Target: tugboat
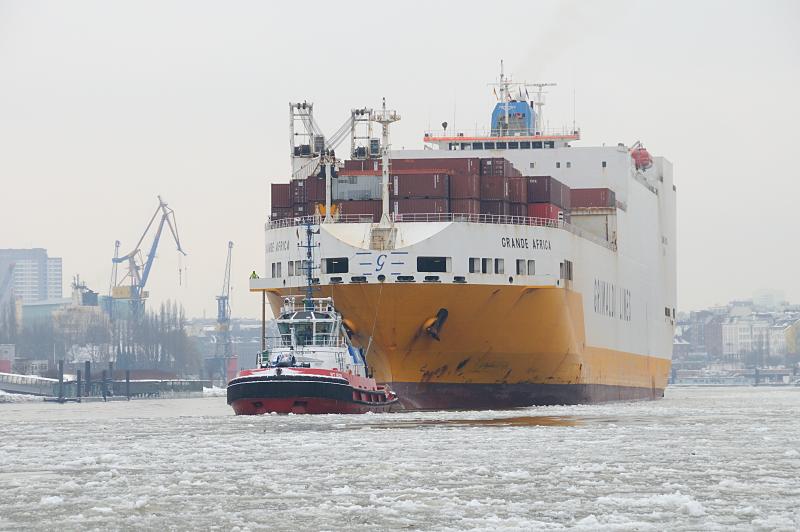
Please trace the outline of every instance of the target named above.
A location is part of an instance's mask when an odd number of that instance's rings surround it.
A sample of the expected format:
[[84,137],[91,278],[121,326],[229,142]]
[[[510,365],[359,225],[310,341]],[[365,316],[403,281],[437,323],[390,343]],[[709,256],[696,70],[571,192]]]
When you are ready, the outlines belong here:
[[227,401],[237,415],[255,415],[267,413],[330,414],[388,412],[401,409],[398,398],[388,387],[378,384],[370,374],[363,352],[353,345],[331,298],[314,298],[311,261],[312,237],[314,233],[309,222],[306,227],[307,245],[306,277],[307,281],[306,294],[300,305],[295,297],[285,297],[277,322],[279,336],[267,339],[267,349],[258,354],[256,368],[243,370],[227,384]]

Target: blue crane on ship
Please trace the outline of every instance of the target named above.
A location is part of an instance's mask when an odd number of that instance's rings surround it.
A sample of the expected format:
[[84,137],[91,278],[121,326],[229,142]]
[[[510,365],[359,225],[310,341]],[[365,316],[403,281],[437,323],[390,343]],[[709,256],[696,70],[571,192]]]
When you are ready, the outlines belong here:
[[[158,196],[159,204],[133,250],[123,256],[119,256],[119,241],[116,242],[115,256],[112,260],[112,286],[111,295],[113,299],[120,299],[129,300],[132,317],[139,318],[144,315],[144,304],[149,294],[145,290],[152,268],[162,233],[165,225],[169,228],[179,252],[185,256],[186,254],[182,248],[179,237],[174,212],[160,196]],[[157,228],[146,257],[142,253],[141,246],[158,218]],[[117,268],[118,264],[127,264],[128,270],[121,280],[117,281]]]

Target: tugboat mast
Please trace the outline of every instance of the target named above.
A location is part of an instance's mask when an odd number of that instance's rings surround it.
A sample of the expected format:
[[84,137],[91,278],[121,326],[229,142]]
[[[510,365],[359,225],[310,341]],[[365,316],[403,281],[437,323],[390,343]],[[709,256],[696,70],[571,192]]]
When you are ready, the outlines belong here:
[[308,218],[305,223],[306,233],[306,239],[305,244],[298,244],[298,246],[306,250],[306,259],[305,263],[306,277],[306,294],[304,302],[304,310],[313,310],[313,282],[312,271],[314,268],[312,260],[313,254],[312,249],[318,246],[313,243],[313,234],[319,234],[320,230],[316,230],[312,229],[312,222],[311,218]]

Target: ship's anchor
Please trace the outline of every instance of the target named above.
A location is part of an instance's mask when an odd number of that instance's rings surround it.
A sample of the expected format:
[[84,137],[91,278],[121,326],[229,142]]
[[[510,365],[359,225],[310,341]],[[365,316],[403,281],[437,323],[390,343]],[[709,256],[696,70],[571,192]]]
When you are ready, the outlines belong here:
[[448,310],[444,308],[440,308],[435,317],[432,317],[425,321],[423,327],[426,333],[439,342],[441,330],[448,317]]

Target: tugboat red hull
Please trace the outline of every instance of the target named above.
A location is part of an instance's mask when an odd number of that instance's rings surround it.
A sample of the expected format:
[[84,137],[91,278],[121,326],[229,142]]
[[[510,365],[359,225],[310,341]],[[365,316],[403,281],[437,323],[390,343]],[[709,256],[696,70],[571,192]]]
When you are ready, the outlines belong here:
[[325,414],[361,414],[369,412],[379,413],[396,411],[402,409],[395,395],[378,387],[365,388],[354,386],[345,376],[335,376],[303,374],[295,375],[243,376],[232,380],[227,386],[227,401],[237,415],[257,415],[266,413]]

